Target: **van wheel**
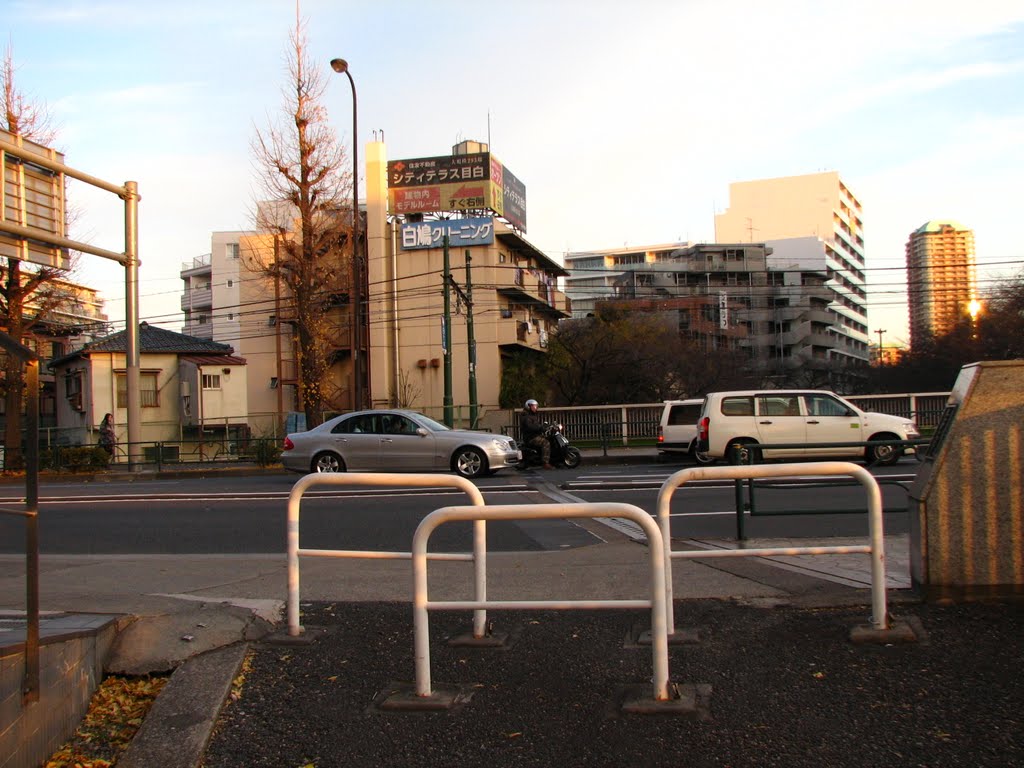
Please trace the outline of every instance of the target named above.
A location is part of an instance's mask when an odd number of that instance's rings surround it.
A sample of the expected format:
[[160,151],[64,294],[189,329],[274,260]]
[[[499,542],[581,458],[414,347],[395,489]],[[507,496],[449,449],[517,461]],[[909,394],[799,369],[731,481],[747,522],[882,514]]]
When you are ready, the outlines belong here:
[[[880,466],[889,466],[897,463],[903,452],[902,447],[891,445],[875,445],[869,444],[865,453],[866,459],[869,464]],[[880,434],[872,437],[872,440],[887,441],[900,439],[895,435],[889,434]]]
[[705,452],[698,451],[696,447],[697,442],[696,440],[691,444],[689,454],[691,459],[698,465],[704,466],[712,464],[716,462],[715,458],[711,457]]
[[755,447],[757,442],[749,439],[741,439],[730,443],[727,453],[727,457],[730,464],[735,465],[745,465],[761,463],[762,459],[761,451]]
[[710,465],[716,463],[717,459],[708,455],[706,452],[695,451],[692,455],[696,464],[703,466]]

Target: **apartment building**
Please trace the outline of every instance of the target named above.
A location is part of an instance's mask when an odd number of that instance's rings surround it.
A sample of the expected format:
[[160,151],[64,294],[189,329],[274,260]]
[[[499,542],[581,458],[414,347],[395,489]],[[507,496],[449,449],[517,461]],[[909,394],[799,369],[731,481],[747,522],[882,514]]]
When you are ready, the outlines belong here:
[[947,334],[976,309],[977,292],[974,232],[956,221],[928,221],[910,234],[906,247],[911,347],[918,345],[927,338]]
[[692,245],[687,242],[672,243],[565,253],[565,267],[568,273],[564,279],[565,292],[571,301],[573,317],[581,318],[593,313],[598,302],[614,296],[617,281],[632,270],[672,260],[675,254]]
[[725,212],[715,215],[715,236],[717,242],[767,243],[773,250],[773,266],[791,265],[826,273],[833,297],[830,307],[838,318],[830,332],[838,338],[829,356],[839,362],[857,366],[867,365],[870,358],[870,340],[868,328],[863,215],[861,203],[835,171],[812,174],[732,183],[729,187],[729,204]]
[[829,330],[838,318],[829,308],[832,296],[825,273],[793,266],[772,268],[772,249],[763,244],[738,243],[732,244],[699,244],[666,251],[660,246],[644,251],[649,257],[614,278],[613,297],[597,301],[597,306],[608,304],[638,310],[672,314],[681,334],[708,350],[728,349],[745,352],[756,369],[768,372],[785,372],[799,367],[826,368],[837,339]]

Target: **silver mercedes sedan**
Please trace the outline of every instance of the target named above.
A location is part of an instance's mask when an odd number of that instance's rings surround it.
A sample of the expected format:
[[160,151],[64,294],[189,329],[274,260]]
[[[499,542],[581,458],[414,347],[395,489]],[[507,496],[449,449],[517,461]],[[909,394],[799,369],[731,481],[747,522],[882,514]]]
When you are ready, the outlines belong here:
[[515,466],[523,457],[514,440],[506,436],[476,431],[452,429],[420,413],[406,410],[366,410],[338,416],[306,432],[287,434],[280,459],[286,469],[304,473],[356,471],[453,471],[468,478],[491,474],[503,468]]

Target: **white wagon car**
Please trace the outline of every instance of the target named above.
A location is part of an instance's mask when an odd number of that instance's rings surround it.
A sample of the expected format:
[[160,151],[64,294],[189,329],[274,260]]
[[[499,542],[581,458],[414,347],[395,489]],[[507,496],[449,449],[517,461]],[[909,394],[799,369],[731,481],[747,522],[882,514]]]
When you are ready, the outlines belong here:
[[286,469],[303,473],[358,471],[453,471],[468,478],[491,474],[503,468],[515,466],[523,457],[514,440],[506,436],[477,431],[452,429],[422,414],[406,410],[366,410],[335,417],[308,431],[288,434],[285,438],[281,460]]
[[[709,393],[705,398],[698,424],[699,448],[712,458],[725,459],[734,465],[773,458],[801,458],[860,457],[871,463],[885,465],[895,463],[903,453],[903,447],[886,443],[915,440],[921,436],[914,422],[898,416],[863,411],[833,392],[814,390],[764,390]],[[758,448],[760,444],[779,446],[773,449]]]

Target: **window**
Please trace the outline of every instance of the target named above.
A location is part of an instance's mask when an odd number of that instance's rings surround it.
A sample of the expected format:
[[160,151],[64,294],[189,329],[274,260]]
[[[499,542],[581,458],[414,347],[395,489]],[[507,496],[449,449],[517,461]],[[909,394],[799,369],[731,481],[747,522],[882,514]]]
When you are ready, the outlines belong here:
[[270,315],[268,318],[268,326],[270,327],[274,327],[277,323],[277,319],[276,315]]
[[[158,371],[142,371],[140,375],[140,407],[159,407]],[[117,408],[127,408],[127,385],[126,372],[117,372]]]
[[804,396],[808,414],[815,416],[836,416],[843,417],[855,415],[846,406],[834,398],[826,395],[807,395]]
[[723,398],[721,402],[721,414],[727,416],[753,416],[754,412],[753,402],[753,398],[748,396],[734,397]]
[[269,385],[270,389],[277,389],[279,385],[279,381],[278,377],[271,377]]
[[230,243],[226,245],[226,254],[228,258],[235,259],[239,258],[239,244],[235,243]]
[[221,378],[219,374],[202,374],[202,390],[219,390],[221,387]]
[[65,395],[71,408],[79,411],[83,410],[82,391],[82,371],[72,371],[67,374],[64,379],[65,389]]
[[228,279],[226,285],[227,283],[227,287],[233,287],[233,281],[232,279]]
[[759,397],[760,404],[759,407],[761,416],[800,416],[798,401],[798,397],[794,395],[773,395]]

